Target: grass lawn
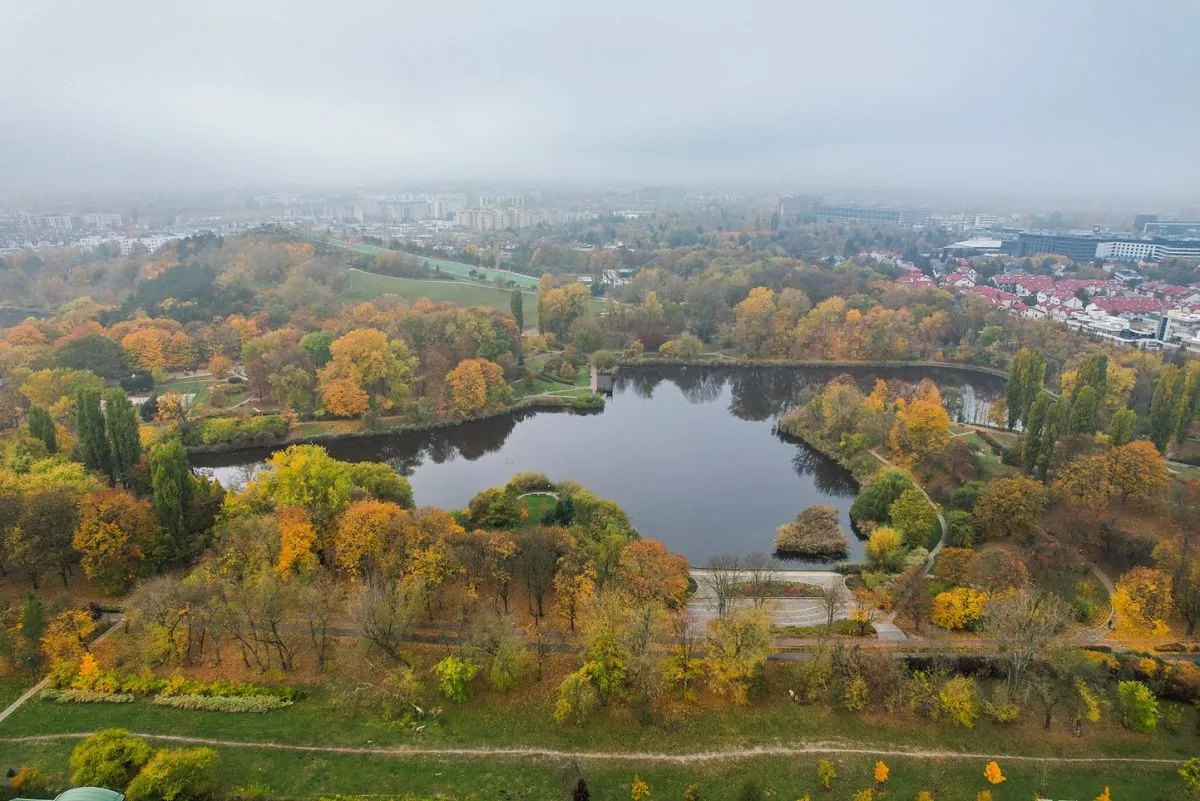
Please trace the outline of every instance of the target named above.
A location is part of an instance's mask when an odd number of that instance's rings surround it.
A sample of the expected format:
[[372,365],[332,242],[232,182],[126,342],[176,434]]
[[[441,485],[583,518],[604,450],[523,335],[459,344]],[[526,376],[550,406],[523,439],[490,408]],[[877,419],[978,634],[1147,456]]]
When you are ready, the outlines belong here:
[[22,693],[37,681],[32,677],[20,675],[9,675],[0,677],[0,711],[5,708],[19,697]]
[[519,499],[519,503],[528,510],[528,517],[522,524],[532,526],[541,522],[547,512],[554,508],[558,499],[548,495],[530,495]]
[[[519,798],[528,801],[559,801],[569,797],[569,787],[580,774],[588,782],[591,798],[601,801],[628,800],[634,774],[647,783],[655,800],[680,799],[686,786],[698,784],[701,798],[723,801],[744,797],[791,801],[810,793],[812,798],[848,801],[855,792],[872,786],[876,756],[831,754],[837,775],[829,792],[821,790],[816,776],[820,754],[704,762],[682,765],[635,760],[605,761],[561,758],[493,757],[438,759],[427,757],[373,756],[219,748],[221,773],[230,787],[258,784],[271,789],[273,798],[309,798],[337,793],[428,797],[440,793],[471,799]],[[997,801],[1031,799],[1040,788],[1051,798],[1090,801],[1110,786],[1113,800],[1132,801],[1181,798],[1184,791],[1173,766],[1075,765],[999,762],[1007,781],[993,789]],[[974,801],[977,791],[988,787],[983,775],[984,759],[942,760],[884,757],[890,771],[885,797],[891,801],[910,801],[920,790],[932,790],[937,801]],[[62,782],[74,741],[55,741],[32,744],[0,744],[0,769],[31,765]],[[743,787],[753,781],[762,796],[745,796]]]
[[[349,280],[348,296],[356,299],[370,300],[385,294],[393,294],[412,301],[424,298],[434,302],[447,301],[465,305],[486,306],[510,313],[511,290],[484,286],[458,281],[441,281],[401,278],[374,274],[351,269],[346,274]],[[526,327],[535,327],[538,321],[536,295],[526,292],[524,306],[524,320]]]

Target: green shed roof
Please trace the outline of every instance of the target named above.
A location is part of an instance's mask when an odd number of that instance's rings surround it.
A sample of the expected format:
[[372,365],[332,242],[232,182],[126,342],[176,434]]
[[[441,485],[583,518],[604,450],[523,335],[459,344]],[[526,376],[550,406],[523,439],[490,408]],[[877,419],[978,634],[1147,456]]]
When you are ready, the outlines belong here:
[[108,789],[93,787],[76,787],[65,791],[57,796],[55,801],[124,801],[124,795]]

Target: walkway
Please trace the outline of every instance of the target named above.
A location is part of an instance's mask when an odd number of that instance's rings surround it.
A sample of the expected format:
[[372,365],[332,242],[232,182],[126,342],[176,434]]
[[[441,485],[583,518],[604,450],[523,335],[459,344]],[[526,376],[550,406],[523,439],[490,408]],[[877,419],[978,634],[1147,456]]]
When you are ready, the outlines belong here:
[[[25,703],[35,695],[47,688],[51,677],[48,675],[25,692],[4,710],[0,714],[0,723],[12,715]],[[122,618],[114,618],[111,626],[97,638],[89,644],[94,645],[102,641],[114,632],[120,624]]]
[[[139,732],[132,732],[133,736],[160,742],[229,748],[401,758],[428,757],[455,757],[485,759],[535,759],[654,763],[685,765],[775,757],[797,756],[814,754],[897,758],[902,759],[991,761],[1066,764],[1129,764],[1179,766],[1183,758],[1036,756],[998,752],[964,752],[942,749],[910,749],[892,746],[854,746],[840,741],[818,742],[793,745],[769,745],[680,753],[633,751],[576,751],[537,747],[404,746],[376,747],[289,744],[267,741],[230,740]],[[0,738],[2,744],[35,743],[83,739],[95,732],[68,733]]]
[[[765,607],[771,615],[772,621],[776,626],[810,626],[825,625],[828,615],[825,598],[796,598],[772,597],[767,599]],[[848,618],[852,607],[844,576],[833,571],[776,569],[771,572],[770,578],[775,581],[815,585],[827,590],[840,585],[846,598],[835,611],[835,620]],[[697,584],[697,592],[687,601],[687,615],[700,626],[717,616],[717,596],[713,584],[713,570],[692,568],[690,574]],[[754,600],[750,598],[734,598],[728,604],[733,609],[753,606]],[[751,582],[751,572],[742,570],[736,573],[734,580],[740,583]]]

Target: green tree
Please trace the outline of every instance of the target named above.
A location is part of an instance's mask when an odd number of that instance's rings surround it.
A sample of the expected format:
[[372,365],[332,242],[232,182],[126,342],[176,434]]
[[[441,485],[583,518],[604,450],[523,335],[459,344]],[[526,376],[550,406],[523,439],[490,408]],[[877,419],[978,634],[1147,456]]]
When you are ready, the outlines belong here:
[[130,734],[127,730],[113,728],[99,731],[80,742],[72,752],[69,765],[72,783],[77,786],[103,787],[122,793],[137,774],[153,757],[153,749],[143,740]]
[[1092,386],[1086,385],[1080,388],[1076,387],[1070,409],[1070,417],[1068,429],[1071,433],[1085,434],[1095,431],[1102,398]]
[[1082,389],[1086,387],[1092,388],[1097,398],[1097,405],[1103,402],[1108,390],[1108,357],[1103,354],[1091,354],[1082,359],[1076,372],[1076,376],[1069,399],[1071,405],[1075,404]]
[[1051,396],[1046,393],[1040,393],[1031,406],[1026,422],[1021,452],[1022,460],[1022,469],[1032,475],[1038,464],[1042,449],[1045,426],[1051,404]]
[[434,672],[438,678],[439,688],[445,697],[454,703],[460,703],[468,699],[471,689],[471,683],[479,669],[479,665],[469,658],[449,656],[437,663],[434,667]]
[[107,436],[104,417],[101,409],[100,391],[89,388],[80,388],[75,395],[76,409],[76,425],[81,461],[90,469],[104,474],[108,479],[110,484],[115,483],[115,477],[112,454]]
[[304,335],[300,341],[300,347],[308,356],[316,368],[324,367],[332,358],[331,345],[335,338],[333,333],[329,331],[315,331]]
[[1176,365],[1168,365],[1160,376],[1153,394],[1149,414],[1149,437],[1160,452],[1165,453],[1167,446],[1177,427],[1179,402],[1185,388],[1186,376]]
[[1045,424],[1043,428],[1037,462],[1037,473],[1040,478],[1045,479],[1053,455],[1057,447],[1058,441],[1068,422],[1069,410],[1067,401],[1061,397],[1048,408]]
[[1108,432],[1111,441],[1114,446],[1124,445],[1131,441],[1137,424],[1137,414],[1132,409],[1124,408],[1114,413]]
[[878,523],[887,523],[890,507],[905,490],[913,487],[912,480],[903,472],[895,468],[886,468],[875,475],[865,487],[860,491],[851,507],[850,515],[857,525],[870,521]]
[[1187,790],[1193,795],[1200,795],[1200,757],[1193,757],[1186,761],[1179,770],[1178,774],[1182,779]]
[[53,352],[52,361],[53,367],[76,370],[89,370],[108,380],[115,380],[129,374],[123,349],[113,340],[96,333],[90,333],[83,336],[66,341]]
[[57,435],[55,425],[49,413],[44,407],[37,405],[31,405],[28,411],[27,420],[27,428],[30,436],[42,442],[50,455],[58,452]]
[[205,801],[214,795],[218,787],[218,755],[213,749],[203,747],[186,749],[166,749],[158,751],[130,784],[126,793],[127,801]]
[[44,604],[31,589],[27,594],[21,610],[20,631],[22,642],[23,661],[37,661],[40,657],[40,642],[46,627],[46,612]]
[[514,288],[510,296],[510,309],[513,316],[516,321],[518,333],[524,330],[523,295],[519,288]]
[[113,389],[106,392],[104,414],[106,431],[115,475],[127,488],[130,482],[131,472],[141,458],[141,445],[137,413],[122,389]]
[[1160,713],[1158,701],[1153,692],[1140,681],[1123,681],[1118,684],[1117,701],[1117,709],[1121,717],[1122,723],[1125,727],[1142,733],[1152,733],[1157,727]]
[[177,556],[187,551],[185,540],[188,529],[186,516],[191,494],[190,468],[186,452],[179,439],[172,439],[154,446],[150,455],[150,467],[153,501],[163,525],[171,537],[173,553]]
[[889,506],[889,518],[891,523],[902,535],[906,546],[910,548],[925,547],[938,529],[937,511],[916,486],[908,488]]
[[1043,388],[1046,369],[1046,359],[1041,351],[1025,347],[1020,349],[1014,357],[1010,367],[1006,393],[1008,416],[1008,428],[1015,428],[1017,423],[1025,423],[1032,403]]
[[386,463],[368,462],[355,462],[349,464],[349,472],[352,485],[352,496],[367,495],[378,500],[394,503],[405,508],[413,508],[413,494],[409,480]]

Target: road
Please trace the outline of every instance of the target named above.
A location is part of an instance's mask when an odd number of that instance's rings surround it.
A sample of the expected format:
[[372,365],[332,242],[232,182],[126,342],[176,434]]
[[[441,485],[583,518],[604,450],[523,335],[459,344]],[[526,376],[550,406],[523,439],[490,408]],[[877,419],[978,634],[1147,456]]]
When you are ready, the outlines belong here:
[[[827,623],[827,614],[824,598],[768,598],[767,607],[775,624],[779,626],[812,626]],[[690,572],[698,587],[697,591],[687,603],[687,612],[690,618],[702,625],[717,615],[717,597],[713,585],[713,570],[693,568]],[[806,570],[775,570],[772,575],[773,580],[784,582],[809,584],[827,588],[841,586],[846,593],[846,602],[840,605],[835,614],[835,619],[846,619],[850,614],[849,592],[845,590],[844,576],[830,571]],[[753,605],[753,599],[736,599],[730,603],[733,608]],[[747,571],[738,571],[735,581],[748,582],[752,579]]]

